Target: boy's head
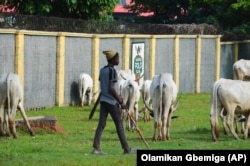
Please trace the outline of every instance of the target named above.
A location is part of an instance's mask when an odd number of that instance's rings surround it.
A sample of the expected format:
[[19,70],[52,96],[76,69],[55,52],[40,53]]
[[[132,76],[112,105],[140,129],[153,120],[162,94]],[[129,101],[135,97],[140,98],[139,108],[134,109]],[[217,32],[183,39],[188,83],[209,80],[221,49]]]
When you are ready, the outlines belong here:
[[111,63],[115,65],[118,65],[119,63],[119,56],[118,52],[111,50],[107,50],[102,52],[104,53],[102,54],[106,55],[106,58],[109,64]]

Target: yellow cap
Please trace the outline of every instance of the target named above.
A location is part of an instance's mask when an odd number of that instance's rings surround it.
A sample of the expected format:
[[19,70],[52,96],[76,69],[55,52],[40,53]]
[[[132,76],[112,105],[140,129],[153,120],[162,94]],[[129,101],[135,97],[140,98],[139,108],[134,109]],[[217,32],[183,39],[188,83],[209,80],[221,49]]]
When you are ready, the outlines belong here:
[[113,58],[113,57],[118,53],[112,50],[107,50],[102,52],[104,53],[102,54],[105,54],[107,59],[108,60]]

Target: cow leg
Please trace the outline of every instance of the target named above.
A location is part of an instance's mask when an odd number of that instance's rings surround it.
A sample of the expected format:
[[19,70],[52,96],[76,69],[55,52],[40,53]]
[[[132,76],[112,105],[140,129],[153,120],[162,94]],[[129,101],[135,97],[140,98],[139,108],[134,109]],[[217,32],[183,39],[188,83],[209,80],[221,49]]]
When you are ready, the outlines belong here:
[[155,141],[156,141],[156,136],[157,126],[157,122],[155,120],[154,125],[154,132],[152,140]]
[[157,126],[158,132],[158,136],[157,140],[162,140],[163,139],[162,136],[162,120],[159,120]]
[[220,116],[223,126],[224,134],[227,135],[228,135],[229,131],[229,130],[226,123],[226,116],[227,112],[223,107],[220,112]]
[[170,140],[170,129],[171,121],[172,117],[171,119],[172,115],[173,110],[172,112],[173,108],[171,105],[171,108],[169,112],[169,114],[167,118],[168,118],[166,126],[167,128],[166,139],[169,140]]
[[147,114],[146,116],[146,110],[145,105],[142,110],[143,112],[143,116],[144,114],[143,119],[144,117],[144,122],[148,121],[147,120],[147,116],[146,118]]
[[84,95],[83,88],[83,84],[81,79],[79,79],[78,84],[79,92],[80,106],[83,107],[84,103]]
[[5,122],[4,117],[5,116],[4,113],[5,109],[4,111],[4,106],[1,102],[0,105],[1,103],[0,108],[0,133],[1,135],[5,135],[4,124],[4,120]]
[[133,128],[133,124],[131,118],[134,118],[134,113],[132,112],[134,111],[130,112],[129,117],[128,125],[130,126],[128,126],[129,130],[132,130]]
[[239,140],[239,138],[236,132],[235,133],[235,128],[233,127],[234,119],[234,111],[235,109],[234,108],[230,110],[228,108],[228,113],[226,117],[227,119],[227,125],[229,128],[231,132],[235,138],[235,139]]
[[126,129],[129,131],[131,127],[130,124],[131,123],[130,120],[131,114],[128,110],[128,115],[126,119]]
[[[213,141],[218,141],[219,139],[219,129],[218,118],[216,117],[220,116],[219,113],[221,113],[216,111],[218,110],[222,110],[222,108],[217,105],[217,107],[214,107],[212,103],[211,107],[210,120],[210,121],[212,136]],[[223,120],[225,120],[224,118]]]
[[[157,134],[159,124],[157,123],[159,123],[158,116],[158,112],[157,114],[158,110],[154,110],[154,130],[153,141],[154,141],[158,140],[156,138],[156,132]],[[159,138],[159,137],[158,136],[158,138]]]
[[138,125],[137,121],[138,123],[138,116],[139,112],[138,109],[138,104],[136,101],[134,109],[134,119],[136,124],[133,123],[133,129],[137,129],[136,128]]
[[25,111],[22,104],[20,103],[22,102],[19,102],[18,107],[20,110],[22,116],[28,128],[30,135],[33,136],[35,135],[28,121],[28,119],[26,115]]
[[162,123],[162,131],[161,129],[162,133],[162,140],[165,141],[167,136],[166,133],[167,133],[167,129],[166,125],[167,121],[167,117],[163,116]]
[[15,122],[16,112],[18,107],[19,99],[17,98],[12,98],[11,101],[12,99],[11,104],[12,102],[10,110],[11,110],[11,111],[9,115],[9,126],[11,133],[15,139],[16,137],[17,139],[16,128]]
[[88,105],[90,106],[91,105],[93,93],[91,89],[90,90],[88,96],[89,96],[88,99]]
[[248,131],[250,126],[250,122],[249,113],[246,117],[246,120],[245,125],[243,131],[244,131],[244,135],[243,139],[247,139],[248,137]]
[[83,107],[83,102],[84,98],[83,100],[84,97],[82,93],[82,92],[81,88],[79,91],[80,95],[79,93],[80,97],[79,96],[80,100],[80,106]]
[[167,127],[168,115],[168,113],[169,115],[168,110],[165,109],[167,108],[164,108],[162,109],[167,111],[165,112],[164,113],[162,116],[163,117],[162,122],[163,123],[162,126],[162,139],[164,142],[167,138],[167,129],[168,131]]
[[14,136],[12,137],[17,138],[16,130],[15,119],[15,117],[14,119],[11,115],[9,118],[9,127],[10,133]]
[[9,122],[10,114],[8,109],[4,109],[4,121],[3,125],[4,135],[10,136],[11,134],[9,128],[10,130]]
[[235,115],[234,120],[235,126],[235,130],[237,134],[241,133],[239,131],[238,123],[238,119],[237,115]]

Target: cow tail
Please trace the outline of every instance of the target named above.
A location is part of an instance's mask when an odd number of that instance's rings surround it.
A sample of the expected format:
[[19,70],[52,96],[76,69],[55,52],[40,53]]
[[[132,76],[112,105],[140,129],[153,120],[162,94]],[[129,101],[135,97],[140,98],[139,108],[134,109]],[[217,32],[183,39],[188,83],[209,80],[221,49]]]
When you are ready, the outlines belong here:
[[134,105],[131,105],[134,103],[135,99],[135,93],[134,86],[130,85],[129,88],[130,86],[129,91],[129,101],[130,99],[129,104],[130,102],[129,107],[130,107],[129,110],[133,110]]
[[83,90],[82,94],[83,96],[81,97],[84,97],[86,92],[86,82],[85,84],[86,81],[84,76],[82,80],[82,87],[83,85],[82,89],[83,88],[82,92]]
[[159,88],[160,92],[160,114],[158,115],[162,116],[162,110],[163,112],[162,108],[162,105],[163,101],[162,103],[163,97],[163,82],[161,78],[160,80],[160,88],[159,86],[160,90]]
[[219,135],[219,130],[218,117],[221,110],[218,110],[218,89],[220,86],[220,82],[216,82],[213,87],[212,94],[212,108],[210,117],[211,119],[211,123],[213,130],[212,128],[213,136],[214,137],[215,137],[217,138],[213,140],[215,140],[218,139]]
[[13,86],[11,86],[12,82],[10,78],[9,80],[9,75],[11,74],[8,74],[7,79],[7,99],[8,107],[7,111],[8,109],[7,114],[8,118],[10,114],[11,104],[11,100],[10,102],[11,97],[10,92],[11,94],[11,89],[9,89]]
[[78,82],[79,90],[79,94],[81,100],[82,92],[82,80],[80,75]]

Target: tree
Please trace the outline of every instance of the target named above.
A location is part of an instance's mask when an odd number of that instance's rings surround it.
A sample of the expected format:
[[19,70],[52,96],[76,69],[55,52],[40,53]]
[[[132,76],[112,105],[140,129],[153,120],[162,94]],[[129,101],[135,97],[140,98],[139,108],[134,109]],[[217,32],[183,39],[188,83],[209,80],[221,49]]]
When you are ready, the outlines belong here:
[[[15,11],[21,14],[41,15],[44,16],[51,16],[67,18],[83,19],[100,20],[108,20],[112,16],[113,10],[115,6],[119,1],[120,0],[25,0],[27,1],[19,0],[9,0],[5,3],[7,4],[9,8],[15,8]],[[0,0],[0,3],[3,4],[5,0]]]
[[153,22],[162,23],[200,23],[219,24],[223,29],[228,30],[232,29],[237,26],[246,25],[250,23],[250,1],[242,0],[158,0],[154,1],[142,0],[132,0],[132,4],[125,7],[129,9],[129,10],[138,14],[145,12],[154,12],[154,16],[152,18]]
[[189,2],[189,0],[159,0],[155,1],[141,0],[132,0],[130,5],[125,6],[128,10],[138,14],[148,12],[152,12],[154,13],[153,18],[153,22],[159,23],[162,22],[175,22],[181,18],[183,16],[187,14],[186,12],[188,8]]

